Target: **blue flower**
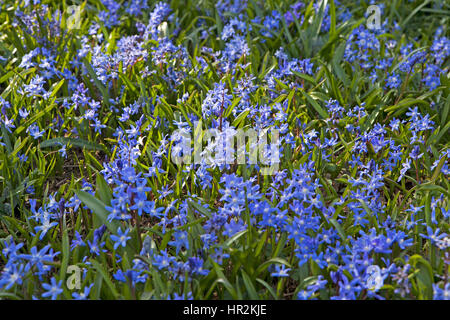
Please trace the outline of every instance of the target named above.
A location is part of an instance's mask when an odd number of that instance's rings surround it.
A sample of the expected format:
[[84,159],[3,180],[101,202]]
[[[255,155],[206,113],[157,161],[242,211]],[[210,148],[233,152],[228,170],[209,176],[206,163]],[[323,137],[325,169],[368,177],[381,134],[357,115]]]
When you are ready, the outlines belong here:
[[44,130],[40,131],[39,132],[39,127],[35,124],[33,124],[27,128],[26,132],[30,134],[34,139],[38,139],[38,138],[42,137],[45,132]]
[[117,249],[119,246],[126,247],[126,242],[132,238],[129,235],[128,237],[129,229],[126,229],[123,233],[122,231],[120,227],[119,227],[117,231],[117,236],[115,235],[111,235],[111,240],[115,242],[114,245],[114,250],[118,250]]
[[288,277],[289,275],[289,270],[290,272],[291,268],[285,268],[285,265],[281,265],[281,266],[277,264],[276,266],[275,264],[275,272],[272,272],[271,275],[273,277]]
[[56,280],[53,276],[51,279],[51,284],[43,283],[42,286],[46,291],[42,295],[43,298],[51,297],[51,300],[56,300],[56,299],[63,291],[62,287],[61,289],[62,281],[61,279],[59,282],[56,282]]
[[91,290],[94,284],[95,283],[93,283],[88,286],[85,287],[84,290],[79,293],[75,292],[72,293],[72,297],[76,300],[87,300],[89,296]]
[[181,248],[189,249],[188,233],[185,231],[176,231],[173,236],[174,236],[174,240],[170,241],[169,244],[170,245],[176,247],[176,254],[177,252],[177,255]]
[[391,74],[389,74],[386,80],[386,88],[397,88],[399,87],[401,83],[401,79],[399,75],[395,73]]

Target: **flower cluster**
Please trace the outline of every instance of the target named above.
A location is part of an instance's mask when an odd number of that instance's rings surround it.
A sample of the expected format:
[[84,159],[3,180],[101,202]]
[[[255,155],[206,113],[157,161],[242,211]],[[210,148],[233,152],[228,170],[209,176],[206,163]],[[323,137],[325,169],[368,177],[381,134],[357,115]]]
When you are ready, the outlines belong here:
[[[439,16],[422,21],[417,3],[383,4],[378,7],[384,18],[379,29],[371,29],[359,20],[368,18],[346,1],[318,1],[308,5],[300,1],[269,2],[220,0],[212,6],[205,3],[173,8],[178,2],[125,1],[103,0],[94,5],[81,5],[79,27],[68,28],[70,17],[56,5],[15,1],[14,10],[0,11],[0,22],[13,21],[12,28],[1,22],[0,71],[0,174],[0,296],[25,299],[280,299],[449,299],[449,205],[450,145],[448,140],[450,95],[450,32]],[[274,169],[267,174],[264,160],[276,157]],[[196,158],[189,161],[173,161],[193,151]],[[420,33],[408,27],[408,22],[423,25]],[[270,131],[278,133],[268,140],[260,138]],[[399,14],[386,18],[393,5]],[[235,141],[241,132],[247,132],[242,140]],[[78,276],[75,290],[69,283]],[[188,135],[187,146],[179,144]]]

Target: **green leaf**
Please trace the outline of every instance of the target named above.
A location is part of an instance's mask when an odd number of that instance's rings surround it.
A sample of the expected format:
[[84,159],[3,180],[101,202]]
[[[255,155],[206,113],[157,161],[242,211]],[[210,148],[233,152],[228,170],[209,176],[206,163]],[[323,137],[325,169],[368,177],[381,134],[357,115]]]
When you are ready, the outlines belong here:
[[217,278],[214,283],[211,287],[207,295],[208,297],[211,294],[213,289],[214,289],[215,285],[219,283],[222,284],[235,300],[238,300],[238,295],[236,291],[227,278],[223,273],[221,268],[217,263],[212,260],[209,260],[212,262],[214,270],[217,276]]
[[199,211],[199,212],[203,214],[207,217],[211,219],[212,217],[211,213],[205,208],[197,203],[193,201],[189,200],[188,201],[188,205]]
[[447,157],[445,156],[443,156],[440,160],[438,164],[435,169],[434,173],[431,179],[431,183],[432,182],[436,181],[438,177],[441,172],[442,168],[447,160]]
[[86,68],[90,76],[101,93],[103,98],[103,103],[108,106],[109,106],[110,102],[109,101],[109,94],[107,89],[100,80],[99,81],[95,72],[89,62],[85,59],[83,61]]
[[261,264],[257,269],[255,273],[255,275],[258,275],[266,269],[272,264],[280,264],[285,265],[288,267],[290,267],[290,265],[288,261],[279,257],[275,257]]
[[246,118],[250,111],[248,110],[241,112],[235,119],[231,125],[237,128],[241,127],[244,123]]
[[225,241],[224,246],[226,248],[230,247],[230,245],[241,237],[248,232],[248,229],[247,229],[240,231],[235,234],[230,238]]
[[244,284],[250,297],[250,299],[255,300],[259,300],[259,295],[258,295],[254,286],[250,278],[245,272],[244,270],[241,271],[242,275]]
[[335,219],[331,218],[330,221],[336,229],[338,232],[343,242],[347,242],[347,237],[344,231],[339,223]]
[[263,285],[268,291],[274,299],[277,299],[278,297],[274,289],[265,281],[259,278],[257,278],[256,281]]
[[418,272],[414,276],[416,280],[419,298],[419,299],[426,300],[433,298],[433,270],[429,262],[425,260],[422,256],[418,255],[413,255],[409,260],[409,264],[413,266]]
[[109,204],[111,203],[112,195],[111,189],[103,177],[100,173],[97,173],[96,178],[96,180],[97,192],[100,198],[105,204]]
[[60,274],[60,280],[64,281],[67,269],[70,256],[69,240],[68,235],[68,229],[63,230],[62,245],[62,258]]
[[313,85],[316,86],[317,84],[316,80],[312,77],[306,74],[300,73],[296,71],[292,70],[293,73],[299,77],[309,82]]
[[43,148],[51,147],[56,146],[65,146],[69,145],[74,146],[81,148],[85,148],[89,150],[94,150],[107,151],[106,147],[97,143],[82,139],[76,138],[58,137],[60,138],[55,138],[46,140],[41,143],[40,142],[40,147]]
[[304,95],[307,100],[313,107],[323,119],[327,119],[329,116],[327,112],[312,98],[309,94],[302,90],[301,91],[303,95]]
[[120,296],[113,283],[109,277],[107,272],[102,265],[99,264],[96,260],[92,259],[91,258],[90,262],[99,273],[102,277],[104,281],[107,285],[109,288],[115,299],[118,299]]
[[116,220],[109,222],[107,219],[110,213],[105,207],[106,206],[103,202],[87,192],[79,190],[81,191],[74,191],[83,204],[89,207],[93,213],[99,220],[103,224],[105,224],[108,229],[114,234],[116,233],[120,223]]
[[51,97],[55,97],[59,90],[61,88],[65,81],[65,79],[63,79],[61,80],[52,87],[52,92],[50,96]]

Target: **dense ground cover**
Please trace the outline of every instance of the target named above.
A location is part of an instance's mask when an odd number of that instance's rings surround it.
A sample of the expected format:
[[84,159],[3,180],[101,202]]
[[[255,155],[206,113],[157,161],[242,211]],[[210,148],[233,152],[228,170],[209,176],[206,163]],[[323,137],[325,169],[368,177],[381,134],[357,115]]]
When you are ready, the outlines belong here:
[[[0,98],[1,116],[0,169],[0,299],[449,299],[449,147],[450,75],[449,3],[445,1],[258,1],[198,1],[94,0],[90,1],[2,0],[0,4]],[[279,133],[279,137],[268,135],[274,149],[260,140],[246,141],[246,163],[224,162],[220,155],[224,134],[236,133],[240,129]],[[217,137],[205,142],[199,161],[173,161],[182,154],[182,136],[205,135],[206,129],[216,129]],[[250,162],[250,151],[261,150],[258,164]],[[270,164],[276,169],[264,175],[261,169]],[[266,156],[276,159],[269,164],[260,160]],[[380,11],[380,25],[376,26],[376,10]],[[370,4],[378,5],[374,11],[366,12]]]

